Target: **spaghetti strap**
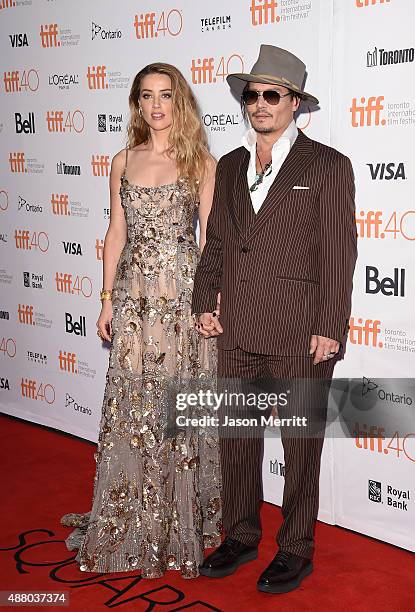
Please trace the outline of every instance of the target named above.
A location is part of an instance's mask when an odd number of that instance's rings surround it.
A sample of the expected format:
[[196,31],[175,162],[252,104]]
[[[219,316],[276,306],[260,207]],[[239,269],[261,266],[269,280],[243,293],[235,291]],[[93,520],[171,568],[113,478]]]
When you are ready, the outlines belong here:
[[124,169],[122,175],[124,178],[126,174],[126,173],[128,158],[128,152],[129,150],[127,146],[125,149],[126,153]]

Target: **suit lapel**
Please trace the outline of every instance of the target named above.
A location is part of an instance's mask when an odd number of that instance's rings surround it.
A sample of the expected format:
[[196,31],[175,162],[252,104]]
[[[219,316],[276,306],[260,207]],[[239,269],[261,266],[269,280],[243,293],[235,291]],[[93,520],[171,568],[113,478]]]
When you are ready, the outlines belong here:
[[252,205],[247,179],[247,171],[250,159],[250,155],[248,151],[244,149],[237,169],[235,179],[233,182],[232,196],[228,202],[232,218],[240,236],[244,240],[255,220],[255,214]]
[[[254,220],[247,233],[247,239],[251,239],[267,222],[281,204],[284,199],[290,192],[301,176],[317,155],[313,148],[312,140],[307,137],[299,130],[297,138],[272,184],[264,201],[257,214],[255,215],[251,206],[253,216]],[[248,187],[247,189],[248,197],[250,199]]]

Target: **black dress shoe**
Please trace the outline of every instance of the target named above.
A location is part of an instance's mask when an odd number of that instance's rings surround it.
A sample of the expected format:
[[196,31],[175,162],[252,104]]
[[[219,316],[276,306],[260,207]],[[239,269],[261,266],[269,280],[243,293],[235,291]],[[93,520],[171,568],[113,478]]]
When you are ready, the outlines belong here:
[[258,547],[248,546],[240,542],[229,537],[226,537],[222,544],[212,553],[205,559],[199,570],[201,575],[211,577],[224,577],[233,574],[239,565],[241,565],[257,558],[258,552]]
[[304,558],[285,551],[279,551],[270,564],[261,575],[258,581],[257,586],[258,590],[270,593],[286,593],[298,587],[305,576],[309,575],[313,570],[313,565],[310,559]]

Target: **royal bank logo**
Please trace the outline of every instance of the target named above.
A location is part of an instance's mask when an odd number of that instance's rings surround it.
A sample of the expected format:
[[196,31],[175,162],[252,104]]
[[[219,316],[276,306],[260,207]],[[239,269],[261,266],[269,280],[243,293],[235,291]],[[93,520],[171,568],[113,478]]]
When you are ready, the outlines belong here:
[[122,31],[118,29],[117,30],[105,29],[100,25],[92,21],[91,30],[91,40],[93,41],[97,39],[108,41],[106,40],[122,39]]
[[104,133],[108,132],[113,133],[122,131],[123,118],[123,114],[114,115],[116,114],[98,114],[98,132]]
[[228,30],[232,28],[232,19],[231,15],[224,15],[220,16],[206,17],[200,19],[201,25],[201,32],[215,32]]
[[410,48],[395,50],[392,51],[381,48],[374,47],[373,51],[368,51],[366,55],[366,66],[371,67],[386,66],[413,62],[415,58],[415,48]]
[[381,482],[372,480],[369,479],[368,484],[368,497],[370,501],[377,503],[381,503],[382,501],[382,487]]

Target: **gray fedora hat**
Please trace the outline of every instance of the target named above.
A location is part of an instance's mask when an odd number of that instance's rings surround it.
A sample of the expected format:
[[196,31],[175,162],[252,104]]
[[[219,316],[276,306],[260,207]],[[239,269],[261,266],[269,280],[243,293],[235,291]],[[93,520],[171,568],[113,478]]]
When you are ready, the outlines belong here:
[[247,82],[252,82],[281,85],[301,95],[303,99],[315,104],[319,103],[318,99],[303,90],[303,85],[306,67],[302,61],[290,52],[284,49],[270,45],[262,44],[260,50],[258,59],[252,68],[250,73],[236,73],[228,75],[227,81],[235,95],[240,99],[244,88]]

